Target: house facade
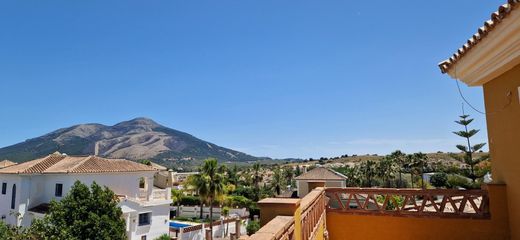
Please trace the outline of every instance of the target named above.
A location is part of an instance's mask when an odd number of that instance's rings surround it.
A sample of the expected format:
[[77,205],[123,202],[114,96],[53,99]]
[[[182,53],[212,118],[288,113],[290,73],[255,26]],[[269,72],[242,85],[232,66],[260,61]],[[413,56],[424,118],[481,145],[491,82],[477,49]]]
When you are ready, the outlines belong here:
[[308,171],[295,178],[296,181],[298,197],[302,198],[310,192],[315,188],[320,187],[346,187],[346,183],[347,177],[333,170],[323,167],[317,167],[313,169]]
[[163,234],[167,234],[169,230],[169,219],[170,189],[159,189],[153,187],[153,181],[156,170],[148,166],[123,159],[106,159],[95,156],[74,157],[56,153],[46,157],[0,169],[0,219],[9,224],[19,226],[29,226],[34,219],[43,217],[47,210],[51,200],[59,200],[66,196],[76,180],[90,186],[94,181],[101,186],[108,186],[119,198],[119,203],[125,220],[128,239],[153,239]]

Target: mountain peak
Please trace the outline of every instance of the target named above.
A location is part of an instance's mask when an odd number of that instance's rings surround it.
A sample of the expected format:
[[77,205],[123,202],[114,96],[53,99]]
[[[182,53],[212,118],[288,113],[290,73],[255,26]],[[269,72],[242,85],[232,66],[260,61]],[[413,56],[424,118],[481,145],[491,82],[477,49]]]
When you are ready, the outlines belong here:
[[121,122],[113,126],[118,127],[140,127],[153,128],[161,126],[160,124],[149,118],[143,117],[139,117],[130,120]]

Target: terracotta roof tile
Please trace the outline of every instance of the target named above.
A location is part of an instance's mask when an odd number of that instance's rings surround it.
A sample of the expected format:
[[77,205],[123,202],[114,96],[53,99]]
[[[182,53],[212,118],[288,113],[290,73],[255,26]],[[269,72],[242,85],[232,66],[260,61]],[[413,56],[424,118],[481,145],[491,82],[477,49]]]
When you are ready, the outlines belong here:
[[8,167],[14,165],[18,164],[17,163],[7,160],[2,160],[4,161],[0,161],[0,168],[3,168]]
[[480,27],[474,35],[464,44],[449,58],[445,60],[438,64],[439,67],[442,73],[447,73],[450,67],[454,64],[461,58],[471,49],[481,41],[505,18],[514,10],[520,5],[520,0],[508,0],[508,3],[500,6],[497,11],[491,14],[490,20],[485,21],[482,27]]
[[317,167],[307,172],[302,174],[294,179],[299,180],[343,180],[347,179],[347,177],[337,172],[327,168],[323,167]]
[[70,156],[59,154],[52,154],[42,158],[1,169],[0,168],[0,173],[17,174],[35,174],[70,173],[93,173],[116,172],[127,172],[150,171],[157,171],[150,166],[122,159],[108,159],[95,156]]

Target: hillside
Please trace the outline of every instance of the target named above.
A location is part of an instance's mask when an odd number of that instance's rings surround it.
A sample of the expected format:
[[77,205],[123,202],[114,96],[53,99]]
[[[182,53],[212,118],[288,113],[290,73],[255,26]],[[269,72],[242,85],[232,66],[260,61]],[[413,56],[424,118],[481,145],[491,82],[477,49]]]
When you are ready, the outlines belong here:
[[60,129],[39,137],[33,138],[20,143],[5,147],[0,149],[0,159],[7,159],[17,162],[22,162],[34,159],[57,151],[71,155],[97,155],[110,158],[123,158],[132,160],[149,159],[168,166],[183,166],[187,167],[197,165],[203,158],[214,157],[223,162],[236,162],[255,161],[261,159],[241,152],[219,146],[197,138],[187,133],[163,126],[150,119],[144,118],[137,118],[132,120],[123,122],[110,126],[99,124],[82,124]]

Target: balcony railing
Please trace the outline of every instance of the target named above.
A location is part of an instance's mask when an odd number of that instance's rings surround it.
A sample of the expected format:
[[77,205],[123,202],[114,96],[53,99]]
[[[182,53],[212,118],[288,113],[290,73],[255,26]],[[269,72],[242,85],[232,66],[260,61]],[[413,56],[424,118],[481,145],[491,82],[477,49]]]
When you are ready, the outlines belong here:
[[375,188],[326,188],[326,196],[330,199],[327,208],[327,212],[339,212],[351,214],[374,215],[411,216],[420,217],[485,218],[489,218],[489,199],[487,191],[483,190],[430,189],[426,190],[418,189],[397,189]]
[[167,200],[168,198],[168,190],[170,189],[154,189],[152,190],[151,199],[148,197],[148,193],[146,189],[139,189],[138,198],[138,199],[142,201],[161,200]]
[[302,212],[301,216],[302,236],[302,240],[314,239],[318,228],[323,221],[324,221],[325,215],[326,202],[325,193],[323,190],[317,190],[310,193],[302,199]]

